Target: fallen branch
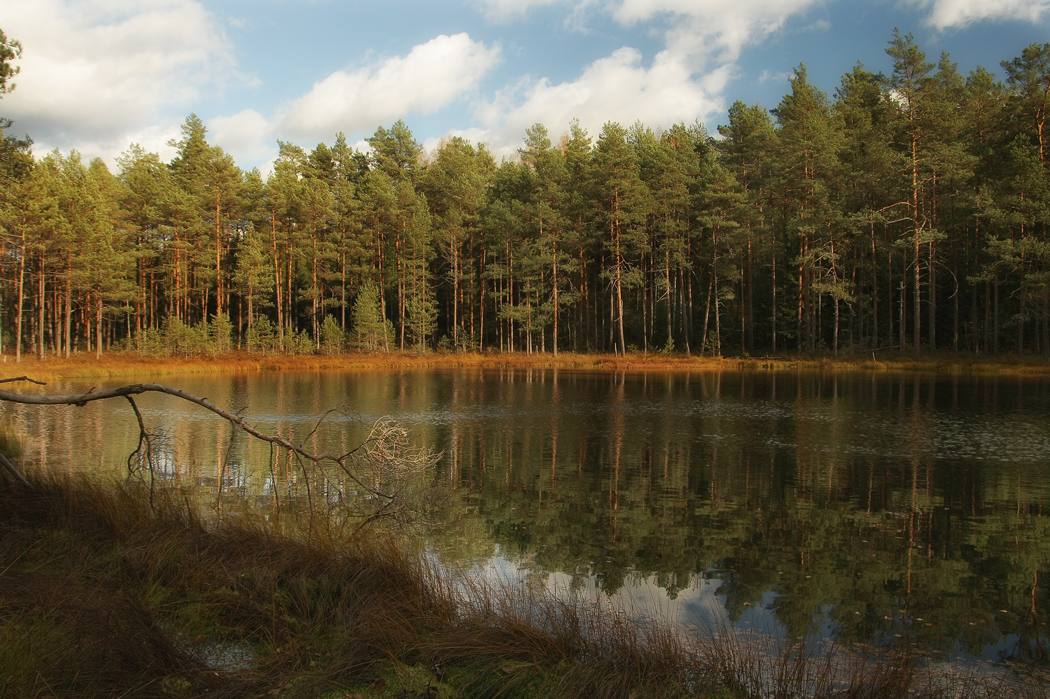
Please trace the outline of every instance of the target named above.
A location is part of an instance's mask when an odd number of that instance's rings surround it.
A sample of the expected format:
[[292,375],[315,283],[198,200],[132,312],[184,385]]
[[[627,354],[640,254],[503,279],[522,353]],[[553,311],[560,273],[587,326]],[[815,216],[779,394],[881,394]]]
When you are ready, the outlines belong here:
[[[412,450],[407,447],[407,433],[404,428],[386,419],[380,420],[374,424],[367,438],[356,447],[343,454],[314,453],[284,437],[259,430],[238,414],[219,407],[206,399],[166,385],[151,383],[139,383],[115,388],[70,395],[38,395],[24,394],[0,389],[0,400],[29,405],[68,405],[83,406],[90,402],[124,397],[131,404],[140,430],[138,445],[129,458],[129,471],[134,457],[144,451],[148,464],[152,465],[153,448],[150,435],[133,397],[147,393],[166,394],[197,405],[224,419],[256,439],[287,450],[294,455],[302,466],[307,461],[319,466],[326,462],[338,465],[343,474],[369,495],[382,502],[367,520],[383,517],[389,506],[402,492],[403,483],[397,481],[394,492],[381,491],[382,483],[372,484],[366,482],[350,468],[349,463],[353,458],[367,466],[395,464],[401,459],[414,466],[424,467],[433,464],[438,456],[426,450]],[[1,459],[0,467],[25,484],[25,478],[5,459]],[[0,383],[25,380],[40,385],[47,385],[26,377],[0,379]],[[313,427],[306,439],[314,435],[327,416],[334,411],[328,411]],[[319,468],[321,475],[330,480],[328,474]]]

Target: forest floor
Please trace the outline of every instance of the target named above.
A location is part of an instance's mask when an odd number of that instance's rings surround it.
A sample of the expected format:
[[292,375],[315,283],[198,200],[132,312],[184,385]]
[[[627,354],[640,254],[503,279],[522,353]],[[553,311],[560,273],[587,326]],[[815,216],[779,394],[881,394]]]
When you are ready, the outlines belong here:
[[99,360],[92,354],[79,354],[69,358],[25,356],[16,364],[12,355],[2,355],[2,374],[6,376],[25,374],[37,379],[56,378],[152,377],[188,375],[297,371],[338,371],[457,368],[497,369],[550,369],[616,371],[676,371],[705,372],[750,370],[761,371],[861,371],[999,375],[1050,375],[1050,358],[1027,355],[1005,355],[995,356],[945,352],[914,357],[890,350],[839,357],[803,354],[745,357],[704,357],[657,353],[624,355],[561,353],[556,357],[548,353],[486,353],[396,352],[295,355],[264,355],[235,352],[215,356],[165,357],[144,356],[133,352],[108,352]]
[[404,538],[373,532],[350,535],[321,510],[299,515],[219,512],[193,505],[178,490],[29,473],[28,484],[0,475],[0,697],[321,697],[330,699],[589,697],[600,699],[791,697],[984,697],[1047,698],[1047,688],[1017,676],[997,679],[950,667],[924,666],[903,641],[897,649],[855,651],[742,636],[725,627],[709,633],[672,628],[654,621],[642,625],[594,600],[554,596],[542,586],[498,586],[454,577]]

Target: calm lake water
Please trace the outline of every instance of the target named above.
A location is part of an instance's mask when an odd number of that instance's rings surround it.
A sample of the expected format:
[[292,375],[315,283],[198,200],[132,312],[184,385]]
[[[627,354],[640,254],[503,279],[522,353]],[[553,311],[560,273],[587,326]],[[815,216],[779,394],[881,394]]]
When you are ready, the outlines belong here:
[[[345,451],[361,440],[374,420],[389,415],[410,427],[413,442],[443,452],[434,476],[448,494],[428,543],[445,561],[497,575],[608,596],[638,614],[657,615],[687,624],[711,624],[720,619],[796,635],[814,634],[844,642],[878,643],[905,634],[938,657],[1046,664],[1050,571],[1050,381],[1044,378],[985,378],[857,373],[610,373],[555,370],[450,370],[284,374],[170,379],[170,384],[242,413],[258,428],[304,438],[324,411],[341,406],[307,442],[309,448]],[[271,456],[268,446],[232,434],[228,425],[200,408],[163,395],[139,398],[146,425],[164,429],[159,471],[210,493],[264,507],[302,490],[302,470]],[[25,466],[121,472],[137,442],[138,428],[127,402],[116,400],[75,407],[1,406],[26,436]],[[33,391],[68,393],[127,382],[60,382]]]

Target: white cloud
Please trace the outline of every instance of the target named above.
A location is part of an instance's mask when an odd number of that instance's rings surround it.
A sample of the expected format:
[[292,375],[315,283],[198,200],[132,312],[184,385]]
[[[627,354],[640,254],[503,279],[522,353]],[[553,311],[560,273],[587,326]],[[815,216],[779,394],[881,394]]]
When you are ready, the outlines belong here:
[[667,50],[692,64],[695,68],[702,68],[708,60],[726,63],[736,61],[745,45],[757,42],[783,27],[791,16],[804,13],[825,0],[704,0],[620,0],[611,4],[613,18],[626,25],[663,19],[669,24],[665,36]]
[[209,140],[214,144],[219,146],[232,155],[238,163],[263,163],[274,160],[279,152],[276,139],[285,137],[274,133],[273,125],[260,113],[252,109],[245,109],[235,115],[211,119],[208,124]]
[[4,98],[3,113],[16,121],[15,132],[27,132],[37,141],[37,150],[78,148],[88,156],[101,155],[111,158],[123,150],[136,135],[154,139],[165,108],[191,103],[205,85],[220,83],[233,75],[233,60],[228,42],[215,18],[194,0],[4,0],[3,31],[24,45],[17,90]]
[[[507,22],[522,18],[534,7],[558,4],[570,6],[571,11],[564,21],[567,26],[581,31],[586,25],[586,15],[596,9],[609,13],[619,24],[628,25],[655,23],[664,24],[667,49],[683,58],[690,57],[699,67],[711,57],[719,62],[732,62],[738,58],[743,47],[761,40],[781,28],[791,16],[803,13],[829,0],[687,0],[475,0],[490,21]],[[923,2],[931,0],[905,0]]]
[[689,68],[668,52],[659,53],[649,69],[643,66],[641,52],[626,46],[587,66],[579,78],[574,81],[552,84],[546,79],[522,81],[499,92],[493,100],[480,104],[475,111],[475,117],[485,125],[485,130],[470,132],[473,139],[487,142],[496,155],[512,155],[520,145],[526,128],[537,122],[544,123],[556,136],[575,118],[596,138],[606,121],[616,121],[627,127],[639,120],[649,127],[668,126],[681,121],[703,120],[724,107],[719,96],[732,73],[732,66],[722,66],[700,78],[694,77]]
[[916,6],[929,12],[924,23],[938,29],[961,28],[978,21],[1022,21],[1036,23],[1041,22],[1050,11],[1050,0],[905,0],[905,4]]
[[317,83],[305,94],[282,105],[269,117],[253,109],[208,120],[210,141],[232,154],[238,163],[262,163],[264,175],[277,154],[277,139],[314,143],[331,140],[336,133],[370,133],[378,126],[388,124],[413,112],[427,114],[435,112],[476,89],[480,80],[500,59],[500,46],[486,47],[483,43],[472,41],[467,34],[442,35],[412,48],[407,55],[390,57],[374,65],[351,71],[336,71]]
[[761,72],[756,81],[760,84],[773,82],[774,83],[788,83],[788,82],[793,74],[787,71],[775,71],[768,69],[766,69]]
[[276,130],[286,138],[329,138],[339,131],[351,132],[375,127],[403,116],[410,112],[432,113],[476,88],[482,77],[499,62],[500,50],[498,45],[488,48],[482,43],[472,41],[466,33],[451,36],[442,35],[413,48],[407,56],[390,57],[377,66],[358,69],[351,72],[337,71],[314,85],[309,93],[283,106],[274,119]]
[[[706,121],[725,108],[723,95],[730,78],[737,74],[736,62],[744,48],[783,28],[790,18],[803,14],[825,0],[670,0],[560,0],[572,10],[566,23],[580,29],[587,13],[605,12],[622,26],[644,25],[649,31],[663,32],[665,47],[646,68],[639,50],[626,46],[588,65],[576,80],[552,84],[548,79],[527,77],[508,86],[475,108],[475,117],[484,128],[452,133],[488,143],[496,155],[512,156],[519,147],[526,128],[541,121],[556,135],[575,117],[595,138],[606,121],[617,121],[626,126],[640,120],[649,127],[666,126],[679,122]],[[547,4],[558,0],[531,0],[513,5],[507,0],[483,0],[489,16],[513,17],[539,4]]]

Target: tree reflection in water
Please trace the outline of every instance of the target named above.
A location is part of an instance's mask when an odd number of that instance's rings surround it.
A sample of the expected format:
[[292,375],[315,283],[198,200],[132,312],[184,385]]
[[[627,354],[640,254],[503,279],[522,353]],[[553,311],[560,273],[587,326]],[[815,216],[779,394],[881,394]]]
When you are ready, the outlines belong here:
[[[454,494],[438,512],[441,525],[429,535],[430,544],[448,561],[482,565],[508,560],[546,583],[643,602],[686,623],[710,622],[715,609],[735,623],[773,623],[790,635],[826,634],[843,643],[873,643],[904,636],[931,653],[1045,664],[1050,525],[1043,512],[1050,499],[1050,383],[1046,379],[841,373],[612,373],[508,369],[263,375],[180,379],[178,387],[245,413],[259,428],[306,435],[317,416],[336,405],[353,408],[311,437],[317,449],[352,445],[375,419],[388,414],[410,426],[415,443],[443,452],[437,478]],[[301,470],[247,440],[230,440],[228,424],[158,397],[141,399],[143,416],[168,434],[160,474],[212,493],[269,507],[276,493],[292,502],[306,486]],[[138,434],[132,417],[113,405],[50,410],[5,405],[29,440],[26,461],[48,468],[120,469]]]

